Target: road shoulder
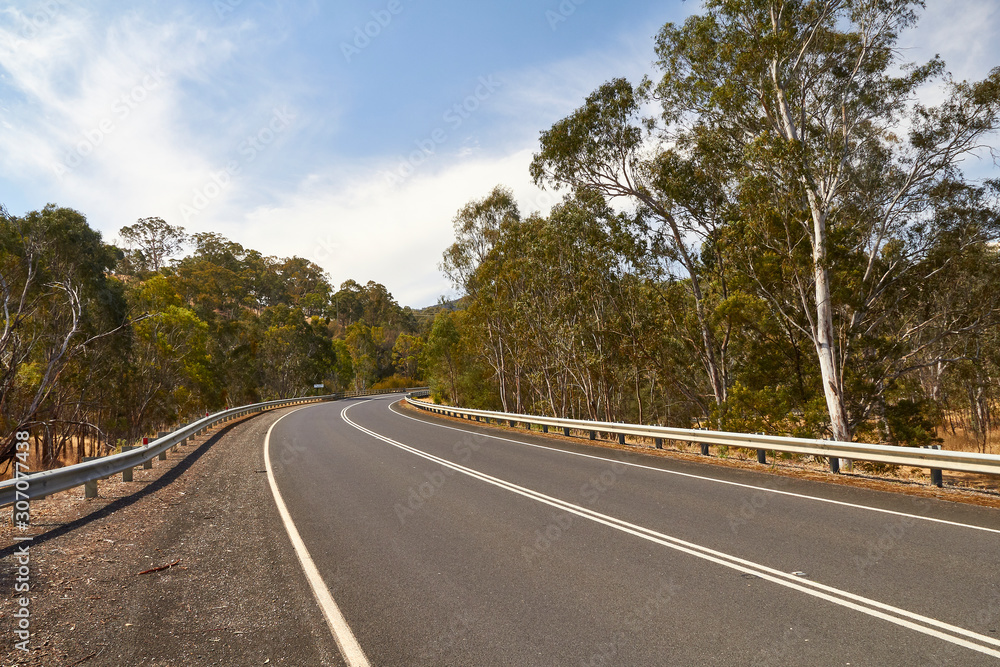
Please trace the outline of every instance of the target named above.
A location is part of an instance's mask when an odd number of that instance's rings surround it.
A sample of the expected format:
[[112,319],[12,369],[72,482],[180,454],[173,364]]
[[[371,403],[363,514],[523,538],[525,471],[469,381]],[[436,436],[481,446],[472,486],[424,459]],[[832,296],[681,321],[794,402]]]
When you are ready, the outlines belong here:
[[135,483],[101,480],[99,498],[86,502],[79,488],[31,504],[36,538],[31,543],[31,641],[28,655],[14,649],[12,642],[17,594],[14,590],[15,546],[9,525],[0,532],[0,557],[5,564],[0,575],[0,587],[8,593],[0,602],[0,625],[5,636],[2,665],[339,665],[343,664],[282,525],[269,488],[263,460],[263,438],[269,426],[289,410],[277,410],[229,425],[171,454],[166,462],[156,461],[153,470],[135,470]]

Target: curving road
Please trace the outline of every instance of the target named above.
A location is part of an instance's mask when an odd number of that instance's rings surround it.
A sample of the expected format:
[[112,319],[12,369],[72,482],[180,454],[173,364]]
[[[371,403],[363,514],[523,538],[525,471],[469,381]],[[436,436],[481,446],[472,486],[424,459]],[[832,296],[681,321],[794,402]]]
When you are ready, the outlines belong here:
[[315,405],[292,411],[273,424],[268,436],[269,476],[334,634],[350,665],[1000,665],[1000,511],[606,450],[414,414],[393,397]]

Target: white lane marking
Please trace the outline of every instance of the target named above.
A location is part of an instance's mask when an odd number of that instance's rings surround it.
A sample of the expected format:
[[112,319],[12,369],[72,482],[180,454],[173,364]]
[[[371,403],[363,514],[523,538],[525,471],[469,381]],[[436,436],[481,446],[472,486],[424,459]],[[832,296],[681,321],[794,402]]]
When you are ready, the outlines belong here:
[[269,455],[269,447],[271,434],[276,425],[284,418],[299,410],[295,410],[282,416],[271,425],[266,434],[264,446],[264,456],[268,479],[279,513],[318,603],[322,610],[332,635],[346,662],[349,667],[371,667],[361,647],[323,580],[293,521],[280,493],[273,472]]
[[991,528],[898,511],[864,505],[759,486],[677,471],[588,454],[568,451],[552,447],[486,434],[418,419],[394,409],[392,404],[388,406],[391,412],[399,416],[428,425],[466,433],[472,433],[497,440],[559,453],[607,462],[612,462],[628,466],[674,475],[722,484],[815,501],[881,513],[911,518],[948,525],[1000,534],[1000,529]]
[[742,572],[751,574],[780,585],[806,594],[981,653],[1000,658],[1000,650],[974,643],[972,640],[1000,647],[1000,640],[960,627],[813,581],[804,580],[779,570],[677,538],[534,491],[433,455],[379,434],[352,421],[346,414],[352,405],[341,410],[341,417],[346,423],[371,436],[398,448],[511,492],[678,551]]

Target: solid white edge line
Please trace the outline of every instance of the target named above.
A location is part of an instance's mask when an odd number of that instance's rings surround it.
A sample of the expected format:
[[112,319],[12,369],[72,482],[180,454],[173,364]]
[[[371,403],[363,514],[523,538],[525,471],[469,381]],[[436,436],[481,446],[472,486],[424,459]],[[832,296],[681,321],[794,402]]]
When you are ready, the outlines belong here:
[[280,493],[273,472],[269,455],[269,447],[271,434],[276,425],[283,419],[301,409],[315,406],[305,406],[284,415],[271,424],[265,437],[264,448],[264,456],[268,479],[277,508],[301,565],[336,643],[344,659],[349,667],[370,667],[370,663],[323,580],[293,521]]
[[[875,512],[910,518],[947,525],[1000,534],[1000,529],[991,528],[898,511],[864,505],[759,486],[677,471],[578,452],[574,452],[548,446],[516,440],[422,420],[393,409],[394,402],[388,406],[390,411],[401,417],[433,426],[466,433],[473,433],[487,438],[574,456],[617,463],[632,467],[660,472],[668,474],[760,491]],[[640,450],[633,453],[644,453]]]
[[[807,580],[786,580],[787,573],[642,527],[520,486],[430,454],[372,431],[352,421],[346,414],[351,405],[341,411],[342,420],[356,429],[391,445],[522,496],[557,508],[635,536],[741,572],[749,573],[777,584],[892,623],[994,657],[1000,657],[1000,651],[947,633],[952,632],[989,644],[1000,645],[1000,641],[973,631],[829,586]],[[928,627],[918,623],[924,623],[937,627]]]

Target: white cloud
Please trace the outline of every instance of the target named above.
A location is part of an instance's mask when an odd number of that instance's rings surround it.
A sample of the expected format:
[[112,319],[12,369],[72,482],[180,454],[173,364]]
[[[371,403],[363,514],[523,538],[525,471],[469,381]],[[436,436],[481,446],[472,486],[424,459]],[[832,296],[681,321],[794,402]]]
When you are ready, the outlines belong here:
[[593,52],[500,75],[507,84],[503,94],[496,96],[495,113],[516,119],[522,136],[528,135],[533,142],[540,132],[581,105],[585,97],[605,82],[614,78],[624,77],[637,84],[644,75],[654,75],[652,63],[655,57],[651,33],[642,32],[632,35],[621,35],[612,48]]
[[[623,47],[497,75],[503,85],[483,97],[472,114],[490,114],[495,132],[503,145],[484,148],[478,135],[468,134],[471,123],[464,122],[455,127],[446,122],[440,128],[444,139],[435,139],[433,132],[418,138],[410,155],[371,159],[350,169],[329,167],[305,176],[290,195],[275,197],[275,202],[245,212],[237,205],[210,206],[193,227],[217,230],[242,244],[276,256],[304,255],[327,270],[336,284],[349,278],[362,282],[373,280],[385,284],[401,304],[421,307],[435,303],[440,295],[454,296],[453,289],[438,269],[443,251],[453,242],[452,220],[459,209],[472,199],[484,197],[498,184],[512,189],[524,215],[539,209],[545,213],[561,196],[534,186],[528,170],[539,132],[578,107],[586,96],[607,79],[624,75],[636,80],[648,71],[653,52],[630,47],[623,37]],[[432,153],[420,152],[420,141],[433,149]]]
[[917,28],[904,36],[902,42],[907,48],[905,56],[920,63],[939,53],[957,80],[976,80],[984,78],[992,68],[1000,64],[1000,4],[979,0],[936,0],[928,3],[919,20]]
[[0,131],[0,170],[6,179],[44,193],[45,201],[56,201],[87,213],[93,225],[107,232],[173,205],[177,192],[188,192],[202,183],[214,162],[210,145],[193,146],[184,101],[184,87],[188,82],[202,78],[232,55],[233,47],[223,31],[208,38],[204,32],[183,21],[154,24],[131,12],[109,19],[51,1],[41,22],[8,11],[8,21],[0,26],[0,63],[5,100],[5,121]]
[[460,207],[472,199],[486,196],[496,184],[512,188],[524,213],[547,208],[555,201],[551,193],[539,191],[530,181],[527,168],[531,158],[530,148],[494,158],[480,156],[422,168],[402,183],[395,186],[386,181],[383,170],[372,169],[354,178],[312,176],[306,179],[299,190],[278,205],[259,208],[247,214],[239,225],[230,225],[227,232],[243,244],[275,256],[304,255],[327,270],[336,284],[350,278],[363,283],[371,279],[386,285],[400,303],[417,307],[434,304],[439,296],[452,293],[450,286],[437,267],[445,248],[453,241],[451,222]]

